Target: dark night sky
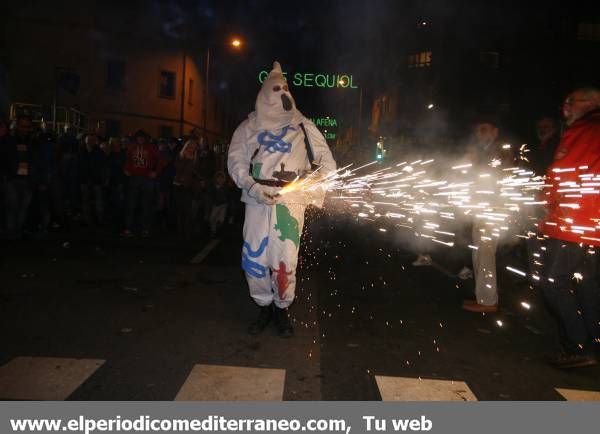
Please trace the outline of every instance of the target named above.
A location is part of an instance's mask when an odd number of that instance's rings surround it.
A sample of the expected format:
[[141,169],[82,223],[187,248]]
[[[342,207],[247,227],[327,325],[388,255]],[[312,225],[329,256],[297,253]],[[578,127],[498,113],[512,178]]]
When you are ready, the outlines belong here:
[[[171,23],[176,23],[189,29],[190,43],[201,51],[207,40],[212,47],[212,60],[215,71],[220,71],[220,79],[226,86],[242,92],[251,105],[258,88],[257,76],[259,71],[270,67],[274,60],[278,60],[286,71],[327,72],[339,72],[354,73],[361,65],[362,55],[359,48],[365,47],[364,38],[368,31],[363,24],[366,14],[374,14],[382,9],[370,7],[362,2],[325,2],[311,1],[289,4],[273,1],[256,0],[252,1],[203,1],[191,2],[179,1],[155,2],[154,12],[167,28],[172,28]],[[322,103],[323,95],[313,89],[303,91],[295,88],[295,95],[301,108],[313,112]],[[239,52],[235,53],[222,44],[233,34],[243,38],[246,46]]]
[[[89,23],[90,31],[118,46],[128,40],[134,31],[140,49],[150,49],[157,44],[185,47],[202,62],[207,46],[211,46],[211,77],[222,92],[234,92],[245,110],[250,110],[259,87],[257,77],[259,70],[269,68],[273,60],[279,60],[286,72],[349,73],[365,91],[364,116],[368,114],[369,100],[377,91],[397,85],[406,73],[407,55],[417,49],[417,21],[428,20],[439,33],[432,75],[446,67],[437,61],[445,56],[456,58],[469,49],[488,49],[502,52],[500,72],[508,76],[503,82],[509,91],[525,95],[539,76],[547,79],[540,86],[553,85],[552,92],[546,92],[546,106],[550,102],[556,106],[560,93],[576,82],[577,74],[570,70],[559,71],[554,67],[566,63],[555,54],[556,35],[565,30],[565,20],[578,15],[597,23],[600,2],[535,1],[417,0],[307,0],[300,2],[285,2],[269,0],[132,0],[128,2],[117,0],[94,0],[94,15],[86,1],[64,0],[64,7],[38,0],[14,6],[45,16],[49,20],[60,20],[66,7],[79,23]],[[356,120],[358,94],[356,90],[292,88],[299,107],[307,115],[340,115]],[[446,70],[441,85],[450,88],[466,78],[461,67],[468,72],[470,66],[459,62],[455,70]],[[597,59],[576,59],[575,72],[588,70],[587,77],[600,76]],[[225,43],[232,34],[243,38],[245,45],[240,52],[232,52]],[[470,91],[466,82],[456,89],[455,99]],[[535,102],[528,101],[527,109],[538,110]],[[544,95],[543,89],[538,89],[538,95]]]
[[[477,52],[487,49],[501,52],[502,89],[495,89],[502,94],[531,95],[530,101],[514,101],[511,110],[535,112],[534,116],[551,106],[555,107],[561,93],[575,83],[575,76],[569,72],[557,71],[554,66],[561,61],[554,52],[555,36],[564,31],[568,18],[576,16],[598,19],[599,2],[569,2],[556,0],[534,1],[505,0],[501,1],[451,0],[344,0],[285,2],[269,0],[230,0],[222,1],[155,0],[147,13],[162,26],[163,37],[184,39],[201,53],[208,42],[213,48],[213,64],[223,91],[235,91],[248,110],[252,108],[258,87],[257,75],[260,70],[269,68],[273,60],[279,60],[285,71],[298,72],[350,73],[364,90],[363,117],[368,118],[371,97],[378,91],[398,85],[406,71],[407,54],[417,47],[416,23],[422,20],[430,21],[439,33],[435,57],[439,61],[444,55],[457,57],[470,50]],[[357,119],[359,98],[357,91],[336,89],[292,88],[301,111],[310,116],[330,115],[353,122]],[[470,65],[459,62],[440,74],[436,85],[450,89],[453,82],[465,81]],[[246,45],[240,53],[233,53],[222,44],[232,35],[241,35]],[[487,83],[483,80],[482,89],[471,90],[466,82],[457,87],[455,99],[462,98],[461,93],[482,93]],[[549,92],[538,89],[535,94],[528,92],[542,75],[547,80],[539,86],[553,86]],[[147,8],[148,2],[133,2],[131,7],[136,11]],[[592,73],[597,66],[597,62],[586,66]],[[466,100],[465,110],[477,102]],[[432,74],[440,70],[437,63]],[[557,80],[548,79],[554,73]],[[425,89],[414,88],[415,93]],[[523,114],[515,112],[517,119]],[[456,54],[446,54],[454,49]]]
[[[317,1],[299,2],[292,5],[274,1],[257,0],[249,2],[237,1],[219,2],[210,17],[215,24],[215,37],[222,39],[229,34],[240,34],[247,43],[245,51],[240,57],[245,61],[241,66],[238,59],[226,56],[221,60],[225,63],[232,62],[241,68],[236,71],[243,74],[241,79],[250,81],[249,88],[259,89],[255,79],[258,71],[269,68],[273,60],[278,60],[286,71],[301,72],[349,73],[362,78],[364,66],[373,64],[364,57],[368,54],[369,39],[382,37],[375,30],[384,18],[386,8],[380,6],[392,2],[329,2]],[[301,109],[310,113],[326,110],[321,105],[336,99],[335,90],[303,89],[295,88],[294,93]]]

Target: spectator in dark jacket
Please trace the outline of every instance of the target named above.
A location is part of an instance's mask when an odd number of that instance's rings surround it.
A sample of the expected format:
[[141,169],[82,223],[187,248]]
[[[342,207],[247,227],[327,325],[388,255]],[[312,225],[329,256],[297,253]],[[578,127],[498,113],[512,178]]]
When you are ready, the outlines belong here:
[[126,148],[123,147],[123,139],[119,137],[112,137],[109,142],[110,151],[108,157],[108,189],[107,202],[109,206],[110,216],[114,221],[121,224],[124,217],[125,197],[125,190],[127,182],[127,178],[125,175],[124,170],[126,159]]
[[536,175],[543,176],[553,160],[554,153],[560,140],[560,128],[557,120],[547,116],[539,119],[536,124],[536,135],[538,140],[536,144],[530,148],[526,156],[529,161],[529,165]]
[[84,139],[84,148],[80,151],[78,160],[79,182],[81,191],[82,209],[85,222],[90,225],[94,223],[103,224],[104,220],[104,189],[108,182],[107,161],[107,157],[104,151],[99,147],[98,138],[95,134],[88,134]]
[[189,237],[194,233],[197,210],[194,206],[194,198],[197,193],[203,189],[202,184],[203,180],[198,158],[198,142],[196,138],[192,136],[185,144],[175,159],[175,174],[173,184],[173,191],[175,202],[177,218],[177,227],[180,234],[184,237]]
[[29,209],[33,191],[36,184],[36,151],[34,142],[31,134],[32,130],[32,119],[28,116],[22,115],[17,118],[16,132],[14,140],[8,140],[6,144],[5,163],[5,172],[4,194],[6,206],[5,215],[6,234],[9,239],[16,239],[21,238]]
[[65,212],[67,216],[73,216],[78,213],[80,204],[80,191],[78,178],[77,163],[80,147],[80,143],[73,130],[69,125],[65,125],[64,132],[59,138],[57,143],[58,147],[59,171],[61,196],[64,204]]
[[[533,171],[535,176],[544,176],[548,168],[552,163],[555,151],[560,141],[560,130],[558,120],[546,115],[537,120],[536,125],[536,130],[537,142],[532,145],[524,155],[527,161],[526,165],[528,169]],[[527,251],[527,265],[532,275],[539,267],[539,262],[535,256],[542,246],[543,238],[538,229],[537,220],[543,217],[544,207],[534,207],[520,223],[523,228],[523,233],[527,233],[529,237],[525,240]]]
[[47,127],[47,124],[42,120],[41,125],[41,129],[37,137],[37,145],[39,148],[39,172],[37,190],[37,196],[40,209],[40,229],[42,233],[47,232],[51,225],[55,229],[59,228],[63,222],[63,208],[58,170],[58,154],[57,145],[55,137]]
[[167,226],[173,221],[174,207],[172,195],[173,183],[175,175],[175,160],[179,150],[178,143],[175,138],[171,138],[167,141],[163,141],[159,146],[159,150],[161,162],[161,171],[158,180],[159,199],[158,208],[158,212],[163,225]]

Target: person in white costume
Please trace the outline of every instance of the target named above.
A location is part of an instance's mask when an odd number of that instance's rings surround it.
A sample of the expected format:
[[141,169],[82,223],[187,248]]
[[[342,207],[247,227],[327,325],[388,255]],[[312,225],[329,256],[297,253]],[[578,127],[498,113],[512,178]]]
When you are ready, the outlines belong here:
[[298,111],[278,62],[274,62],[273,69],[263,83],[256,100],[255,109],[238,127],[233,135],[228,154],[228,171],[235,182],[242,190],[242,200],[246,205],[245,218],[243,230],[242,267],[245,273],[251,296],[260,308],[258,319],[251,324],[248,330],[250,334],[259,334],[273,319],[281,337],[290,337],[293,333],[287,310],[294,300],[299,246],[303,227],[305,209],[309,205],[323,206],[324,190],[320,188],[313,191],[295,191],[285,194],[279,194],[281,189],[295,179],[315,170],[321,176],[325,176],[336,170],[336,164],[323,136],[313,123]]

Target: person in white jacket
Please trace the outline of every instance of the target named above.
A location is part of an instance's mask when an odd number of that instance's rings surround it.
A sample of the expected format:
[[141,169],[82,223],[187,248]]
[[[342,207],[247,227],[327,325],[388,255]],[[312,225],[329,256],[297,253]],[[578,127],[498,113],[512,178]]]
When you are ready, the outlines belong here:
[[336,164],[323,136],[313,123],[298,111],[278,62],[274,62],[273,69],[263,83],[256,100],[255,109],[238,127],[233,135],[228,154],[228,171],[235,182],[242,190],[242,200],[246,205],[243,233],[242,266],[248,283],[251,296],[260,308],[258,319],[251,324],[248,330],[250,334],[259,334],[274,319],[280,337],[290,337],[293,333],[287,310],[294,300],[299,246],[303,227],[305,210],[308,205],[322,206],[324,190],[320,188],[312,191],[296,191],[286,194],[279,194],[282,188],[316,168],[321,176],[326,176],[336,170]]

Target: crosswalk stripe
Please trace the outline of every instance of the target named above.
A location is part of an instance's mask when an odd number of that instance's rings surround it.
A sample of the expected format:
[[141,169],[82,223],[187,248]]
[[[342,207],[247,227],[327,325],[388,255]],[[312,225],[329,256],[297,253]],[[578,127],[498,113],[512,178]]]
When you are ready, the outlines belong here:
[[376,381],[383,401],[477,401],[477,399],[466,383],[462,381],[443,380],[385,376],[376,376]]
[[218,239],[213,239],[190,261],[193,264],[200,264],[209,254],[220,242],[220,240]]
[[43,357],[16,357],[0,368],[0,399],[13,400],[64,400],[71,394],[99,368],[104,364],[105,360]]
[[285,380],[285,370],[281,369],[253,368],[232,366],[204,365],[199,364],[194,366],[185,382],[174,400],[181,401],[242,401],[246,400],[269,401],[275,401],[282,400]]
[[600,391],[596,391],[582,390],[573,389],[555,388],[555,390],[567,400],[570,401],[600,401]]

